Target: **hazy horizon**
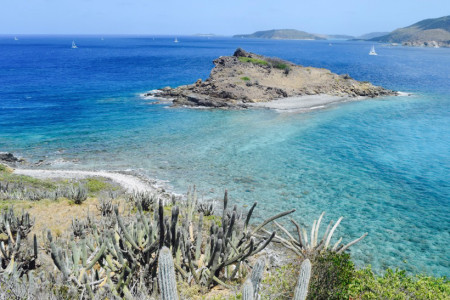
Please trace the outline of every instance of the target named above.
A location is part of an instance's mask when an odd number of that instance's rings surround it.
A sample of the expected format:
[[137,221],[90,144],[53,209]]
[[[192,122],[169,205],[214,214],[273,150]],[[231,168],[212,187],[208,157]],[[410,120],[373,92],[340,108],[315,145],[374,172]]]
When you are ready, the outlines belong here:
[[178,0],[152,3],[142,0],[138,0],[128,3],[123,0],[103,0],[83,1],[67,0],[63,2],[55,0],[36,0],[32,2],[19,0],[3,4],[0,14],[0,34],[87,34],[174,35],[213,34],[227,36],[250,33],[257,31],[273,29],[294,29],[321,34],[343,34],[357,36],[368,33],[390,31],[409,25],[424,19],[441,17],[450,11],[450,1],[437,0],[425,1],[392,1],[362,2],[358,0],[346,0],[336,3],[331,0],[324,0],[317,3],[301,3],[291,0],[263,3],[254,0],[248,1],[229,0],[226,4],[197,0],[188,2]]

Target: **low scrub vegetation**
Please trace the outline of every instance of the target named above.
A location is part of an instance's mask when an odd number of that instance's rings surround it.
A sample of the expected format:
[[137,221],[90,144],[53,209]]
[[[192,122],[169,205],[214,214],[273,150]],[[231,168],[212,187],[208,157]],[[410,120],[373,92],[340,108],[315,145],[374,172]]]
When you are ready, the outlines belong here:
[[[294,211],[290,210],[266,218],[258,223],[252,222],[257,203],[246,209],[230,205],[226,191],[222,201],[210,203],[198,202],[195,187],[181,200],[154,193],[117,194],[112,191],[99,190],[97,205],[91,205],[85,217],[79,214],[79,207],[86,207],[90,199],[76,206],[71,223],[63,234],[51,229],[40,232],[34,229],[38,221],[29,213],[10,208],[2,212],[0,220],[0,299],[6,299],[204,299],[450,299],[450,285],[447,279],[421,275],[413,276],[401,271],[388,270],[381,276],[374,274],[370,267],[356,271],[347,249],[365,236],[347,244],[331,243],[334,231],[342,220],[332,223],[323,232],[319,232],[323,214],[313,224],[311,229],[303,228],[293,220],[296,231],[289,231],[277,222]],[[92,192],[92,182],[67,183],[84,189],[82,194]],[[268,258],[274,254],[284,261],[275,263]],[[5,203],[12,204],[19,201],[6,198]],[[103,185],[95,181],[94,187]],[[8,195],[15,193],[8,188]]]

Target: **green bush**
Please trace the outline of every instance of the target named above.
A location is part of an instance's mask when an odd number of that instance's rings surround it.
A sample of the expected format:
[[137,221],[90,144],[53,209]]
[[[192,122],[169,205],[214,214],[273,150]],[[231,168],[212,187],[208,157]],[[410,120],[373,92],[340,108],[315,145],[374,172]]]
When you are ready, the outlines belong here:
[[250,81],[250,78],[246,76],[244,77],[239,78],[244,81]]
[[337,253],[327,251],[314,258],[312,262],[312,272],[309,290],[307,299],[349,299],[348,289],[353,280],[355,273],[355,269],[349,254],[345,253],[341,254],[335,254]]
[[366,268],[356,271],[354,280],[349,288],[349,294],[352,298],[361,299],[446,299],[450,299],[450,283],[446,277],[434,277],[423,275],[409,275],[404,271],[387,269],[383,276],[379,276],[374,274],[370,266]]
[[111,185],[101,179],[95,178],[87,178],[86,183],[87,188],[90,193],[95,193],[106,189],[111,188]]
[[239,61],[244,62],[249,62],[254,64],[261,65],[265,66],[268,65],[268,62],[264,60],[260,59],[258,59],[247,57],[238,57]]

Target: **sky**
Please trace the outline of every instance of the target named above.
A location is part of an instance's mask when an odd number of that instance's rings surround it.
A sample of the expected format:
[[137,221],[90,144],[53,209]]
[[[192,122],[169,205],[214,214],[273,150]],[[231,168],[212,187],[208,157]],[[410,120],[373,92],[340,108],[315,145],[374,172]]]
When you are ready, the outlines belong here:
[[440,17],[450,14],[450,0],[278,0],[228,0],[224,1],[210,0],[167,0],[163,1],[147,0],[0,0],[0,34],[131,34],[154,35],[187,35],[201,33],[211,33],[219,35],[230,35],[272,29],[297,29],[313,33],[330,34],[347,34],[355,36],[371,32],[384,31],[391,31],[397,28],[407,26],[423,19]]

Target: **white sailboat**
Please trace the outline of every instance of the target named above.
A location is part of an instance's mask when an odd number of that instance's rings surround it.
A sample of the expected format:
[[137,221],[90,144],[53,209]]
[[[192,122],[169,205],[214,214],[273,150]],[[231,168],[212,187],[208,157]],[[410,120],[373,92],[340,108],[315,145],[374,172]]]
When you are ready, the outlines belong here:
[[177,38],[175,38],[174,41],[174,43],[178,43],[179,42]]
[[370,49],[369,55],[378,55],[375,50],[374,46],[372,46],[371,51]]
[[78,48],[74,41],[72,41],[72,49],[74,49]]
[[16,37],[13,38],[15,39],[13,40],[18,41],[18,38]]

